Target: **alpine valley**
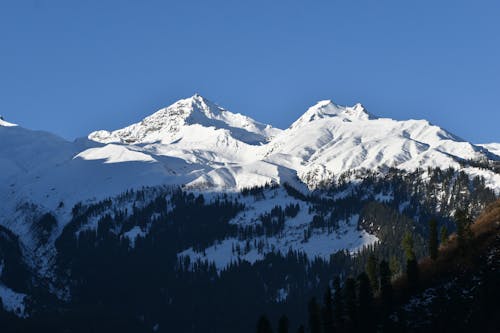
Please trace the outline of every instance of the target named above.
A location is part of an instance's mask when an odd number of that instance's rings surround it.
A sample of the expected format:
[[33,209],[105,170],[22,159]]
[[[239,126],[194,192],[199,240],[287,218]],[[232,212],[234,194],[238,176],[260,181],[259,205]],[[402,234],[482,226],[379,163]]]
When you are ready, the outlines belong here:
[[500,143],[472,144],[425,120],[398,121],[373,115],[362,105],[340,106],[327,99],[312,106],[287,129],[282,130],[225,109],[196,94],[160,110],[134,124],[115,131],[100,130],[71,142],[47,132],[30,130],[0,119],[0,318],[12,331],[43,332],[254,332],[257,318],[265,312],[274,322],[285,312],[292,328],[307,322],[307,302],[313,296],[318,298],[337,275],[342,281],[363,271],[370,257],[386,258],[395,277],[402,274],[406,262],[400,239],[411,233],[417,258],[427,255],[428,220],[436,219],[438,227],[453,233],[455,212],[465,209],[473,219],[500,196]]

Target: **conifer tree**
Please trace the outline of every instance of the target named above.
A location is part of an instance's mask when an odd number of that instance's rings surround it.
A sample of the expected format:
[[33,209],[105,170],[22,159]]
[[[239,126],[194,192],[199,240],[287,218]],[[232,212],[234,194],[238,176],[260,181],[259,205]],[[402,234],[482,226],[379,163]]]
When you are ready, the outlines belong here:
[[270,322],[266,315],[262,315],[259,319],[257,325],[257,333],[272,333],[272,327]]
[[379,273],[380,275],[380,296],[382,301],[382,305],[384,309],[384,313],[387,314],[390,310],[392,306],[393,291],[391,281],[391,273],[389,265],[384,259],[380,263]]
[[399,261],[397,257],[393,256],[391,256],[389,260],[389,265],[391,273],[391,277],[398,275],[401,271],[401,266]]
[[405,252],[406,260],[407,264],[406,265],[406,272],[409,290],[415,290],[418,286],[419,277],[418,264],[414,250],[414,243],[411,235],[408,231],[404,237],[402,241],[402,245]]
[[313,297],[310,301],[308,305],[309,313],[309,329],[310,333],[321,333],[321,313],[320,308],[315,298]]
[[278,326],[278,333],[288,333],[289,331],[289,321],[287,316],[285,315],[284,315],[279,319]]
[[446,226],[444,225],[443,225],[440,230],[440,241],[441,245],[445,246],[447,244],[448,240],[448,231]]
[[377,259],[374,254],[370,254],[368,258],[367,263],[365,269],[370,281],[373,292],[376,292],[378,289],[378,284],[377,263]]
[[350,277],[346,279],[344,287],[344,302],[348,323],[351,327],[355,324],[357,317],[356,294],[356,281]]
[[367,330],[373,324],[371,315],[372,311],[373,296],[371,288],[371,284],[369,278],[367,274],[363,272],[358,276],[357,281],[357,300],[358,310],[357,317],[359,322],[359,326],[362,331]]
[[297,331],[297,333],[305,333],[305,327],[302,325],[300,325]]
[[330,287],[327,287],[324,296],[322,315],[323,329],[324,333],[332,333],[333,331],[333,304],[332,295]]
[[472,232],[470,227],[471,221],[466,211],[462,210],[457,210],[455,214],[455,220],[457,231],[457,239],[458,247],[461,253],[464,254],[467,252],[468,243],[472,237]]
[[344,310],[343,306],[342,291],[340,283],[340,278],[336,277],[333,282],[333,288],[335,293],[333,297],[334,317],[334,323],[337,328],[342,328],[343,326],[343,318]]
[[429,241],[428,245],[429,249],[429,255],[432,260],[436,260],[438,255],[438,237],[437,222],[434,218],[429,221]]

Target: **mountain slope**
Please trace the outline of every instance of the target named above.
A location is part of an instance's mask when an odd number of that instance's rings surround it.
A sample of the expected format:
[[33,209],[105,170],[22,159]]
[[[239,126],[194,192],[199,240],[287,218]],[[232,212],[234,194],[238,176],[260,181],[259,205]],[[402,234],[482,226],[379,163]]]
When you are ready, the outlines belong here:
[[190,126],[199,126],[225,130],[234,139],[253,145],[265,143],[273,136],[279,133],[278,129],[259,123],[248,117],[230,112],[196,94],[189,98],[180,100],[168,107],[160,110],[137,123],[113,132],[101,131],[94,132],[89,135],[89,139],[104,143],[116,142],[134,144],[160,142],[166,144],[174,142],[192,134],[190,130],[196,132],[196,128]]
[[330,101],[321,101],[310,109],[287,129],[270,142],[265,159],[277,163],[285,163],[289,167],[297,170],[302,180],[312,187],[328,179],[356,169],[374,169],[392,167],[407,170],[430,167],[453,167],[459,169],[461,160],[477,160],[498,158],[487,150],[469,143],[424,120],[397,121],[390,119],[378,118],[370,114],[359,103],[353,107],[339,106]]

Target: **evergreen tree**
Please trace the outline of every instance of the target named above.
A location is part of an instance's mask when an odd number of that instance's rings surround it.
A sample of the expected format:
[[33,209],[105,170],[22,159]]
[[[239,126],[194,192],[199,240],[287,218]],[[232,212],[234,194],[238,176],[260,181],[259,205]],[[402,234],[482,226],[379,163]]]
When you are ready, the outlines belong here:
[[285,315],[284,315],[279,319],[278,328],[278,333],[288,333],[289,331],[289,321],[287,316]]
[[374,254],[370,254],[368,258],[367,263],[365,269],[371,284],[371,287],[374,293],[379,289],[378,284],[377,263],[377,259]]
[[355,325],[357,317],[356,294],[356,281],[350,277],[346,279],[344,287],[344,299],[345,309],[347,317],[349,327],[353,327]]
[[434,218],[429,221],[429,241],[428,245],[429,255],[432,260],[436,260],[438,255],[438,237],[437,222]]
[[315,298],[313,297],[310,301],[308,306],[309,312],[309,327],[310,333],[321,333],[321,313],[320,308]]
[[368,330],[370,326],[373,325],[373,319],[371,315],[372,313],[373,293],[372,293],[370,280],[367,274],[363,272],[358,276],[357,280],[357,298],[358,312],[357,317],[359,322],[359,326],[362,331]]
[[412,260],[416,259],[415,253],[414,250],[414,244],[412,235],[408,232],[406,232],[403,238],[402,242],[402,246],[404,250],[405,254],[406,260]]
[[408,285],[410,290],[415,290],[418,286],[419,277],[418,264],[414,250],[414,243],[411,235],[408,231],[404,237],[402,241],[402,245],[405,252],[406,260],[407,264],[406,265],[406,272]]
[[266,315],[262,315],[259,319],[257,325],[257,333],[272,333],[272,327],[270,322]]
[[472,223],[466,211],[462,210],[457,210],[455,214],[455,220],[457,231],[457,239],[458,247],[461,253],[464,254],[467,252],[468,243],[472,237],[472,232],[470,227]]
[[388,314],[392,306],[393,291],[391,281],[391,273],[389,265],[384,259],[380,263],[379,273],[380,275],[380,295],[382,303],[384,310],[384,314]]
[[445,246],[447,244],[448,240],[448,231],[446,226],[444,225],[443,225],[440,230],[440,241],[441,245]]
[[333,282],[333,288],[335,293],[333,297],[334,317],[334,322],[336,327],[338,328],[342,328],[343,326],[343,316],[344,312],[342,295],[342,291],[340,283],[340,278],[336,277]]
[[323,324],[323,329],[324,333],[332,333],[333,331],[333,321],[334,323],[333,314],[333,306],[332,295],[330,287],[327,287],[326,291],[325,292],[323,306],[322,314]]
[[391,273],[391,278],[396,275],[400,274],[401,270],[401,266],[399,261],[397,257],[395,256],[391,256],[389,260],[389,265]]
[[300,325],[297,331],[297,333],[305,333],[305,327],[302,325]]

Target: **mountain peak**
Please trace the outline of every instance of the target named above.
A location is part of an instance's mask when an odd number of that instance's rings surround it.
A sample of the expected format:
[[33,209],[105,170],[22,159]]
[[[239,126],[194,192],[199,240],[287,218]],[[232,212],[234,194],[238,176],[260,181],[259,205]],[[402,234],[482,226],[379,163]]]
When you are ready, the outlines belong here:
[[336,104],[331,100],[322,100],[312,106],[296,121],[292,124],[291,128],[295,128],[314,121],[326,118],[337,118],[343,121],[363,121],[377,118],[367,112],[367,111],[362,104],[358,103],[351,107],[347,106],[343,106]]
[[216,130],[220,129],[229,131],[234,138],[249,144],[261,144],[268,141],[270,137],[276,135],[279,130],[273,128],[269,125],[262,124],[244,115],[232,113],[205,98],[199,94],[194,94],[193,96],[180,100],[165,108],[161,109],[137,123],[113,132],[101,131],[94,132],[89,135],[89,140],[105,143],[117,142],[134,144],[139,143],[148,143],[160,141],[166,143],[176,141],[182,136],[181,132],[189,128],[194,129],[193,125]]

